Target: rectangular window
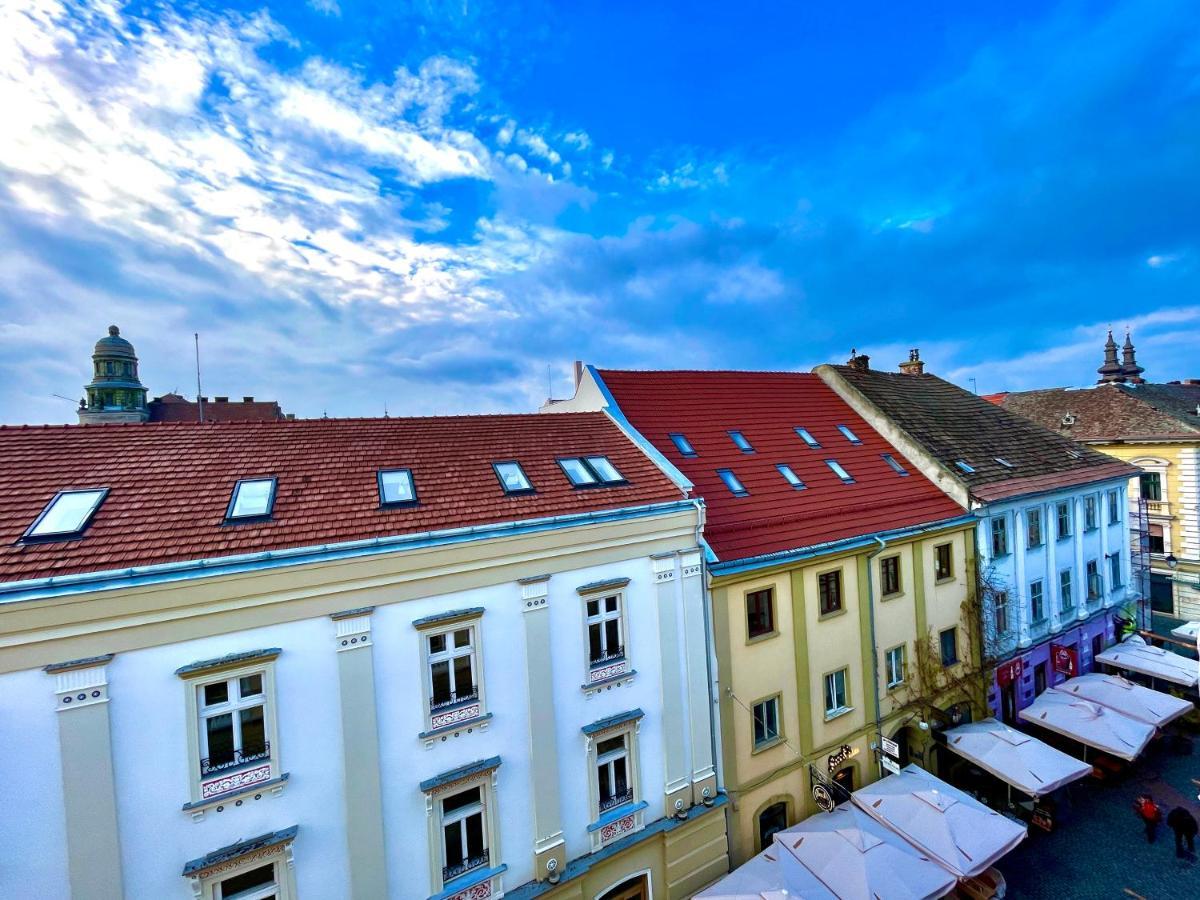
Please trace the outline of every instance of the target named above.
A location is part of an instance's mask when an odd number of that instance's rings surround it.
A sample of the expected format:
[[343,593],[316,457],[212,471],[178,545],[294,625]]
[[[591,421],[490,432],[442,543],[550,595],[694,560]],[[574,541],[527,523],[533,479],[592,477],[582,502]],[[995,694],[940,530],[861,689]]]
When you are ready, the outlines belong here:
[[717,473],[731,493],[735,496],[747,496],[748,492],[734,473],[728,469],[719,469]]
[[1164,526],[1157,524],[1149,524],[1148,529],[1148,549],[1151,554],[1162,555],[1166,553],[1165,544],[1165,533]]
[[1057,540],[1063,540],[1071,536],[1071,505],[1069,501],[1061,501],[1056,504],[1056,516]]
[[1162,491],[1161,474],[1157,472],[1144,472],[1139,476],[1140,496],[1144,499],[1154,501],[1162,501]]
[[532,493],[534,489],[519,463],[515,461],[503,461],[493,463],[493,469],[505,493],[510,495]]
[[886,597],[901,593],[900,559],[899,554],[881,558],[880,565],[881,595]]
[[1095,495],[1087,495],[1084,499],[1085,525],[1086,530],[1094,530],[1097,526],[1097,500]]
[[974,467],[964,460],[955,460],[955,464],[963,473],[971,474],[975,472]]
[[935,581],[941,581],[954,578],[953,567],[953,548],[951,543],[938,545],[934,548],[935,556]]
[[835,571],[823,573],[818,576],[819,598],[819,615],[825,616],[842,610],[842,594],[841,571],[836,569]]
[[802,427],[795,427],[795,432],[805,443],[809,447],[815,449],[819,448],[822,446],[809,431]]
[[1041,546],[1043,542],[1042,537],[1042,517],[1040,507],[1036,507],[1025,510],[1026,521],[1027,541],[1027,548],[1032,549]]
[[735,446],[744,453],[755,453],[754,448],[740,431],[730,431],[728,433]]
[[994,457],[995,461],[1006,468],[1010,469],[1014,468],[1014,464],[1004,458],[998,457]]
[[826,458],[825,462],[829,467],[838,477],[843,483],[850,484],[855,483],[855,479],[835,460]]
[[558,459],[560,466],[574,487],[589,487],[624,483],[624,478],[605,456],[593,456],[584,458],[573,457]]
[[1070,569],[1065,569],[1060,572],[1060,608],[1062,612],[1068,612],[1073,609],[1072,582],[1072,573]]
[[74,537],[83,532],[109,491],[106,487],[98,489],[63,491],[54,496],[22,537],[26,540],[50,540]]
[[279,885],[276,874],[276,862],[267,864],[243,871],[233,876],[221,879],[214,893],[214,900],[276,900],[279,896]]
[[885,654],[886,686],[890,689],[901,685],[905,679],[905,648],[903,644],[887,650]]
[[667,435],[674,445],[677,451],[684,457],[696,457],[698,454],[684,435],[680,433],[671,433]]
[[587,456],[584,461],[603,484],[615,484],[624,483],[625,479],[606,456]]
[[1119,553],[1112,553],[1109,557],[1110,580],[1111,586],[1114,590],[1122,586],[1122,573],[1121,558]]
[[488,866],[489,862],[487,812],[483,799],[483,786],[477,785],[446,796],[440,802],[441,809],[442,851],[442,877],[443,885],[471,871]]
[[617,594],[586,599],[586,620],[588,635],[589,665],[593,667],[605,665],[625,657],[625,644],[623,632],[622,595]]
[[1009,629],[1008,598],[1007,592],[1002,591],[998,591],[993,593],[993,605],[996,634],[999,637],[1006,635]]
[[435,715],[463,704],[479,701],[478,673],[474,624],[466,624],[443,632],[425,635],[427,646],[427,660],[429,683],[429,702],[431,714]]
[[883,460],[900,476],[908,476],[908,472],[895,458],[892,454],[881,454]]
[[226,515],[226,520],[253,519],[262,519],[271,515],[276,488],[276,478],[271,478],[239,480],[234,487]]
[[825,717],[828,719],[848,710],[847,689],[847,669],[844,668],[824,676],[824,703]]
[[598,791],[599,814],[632,801],[634,797],[633,784],[630,775],[630,765],[628,741],[628,734],[624,733],[598,742],[596,748],[596,780]]
[[1099,599],[1103,593],[1103,589],[1101,577],[1097,560],[1091,560],[1086,563],[1087,595],[1087,600],[1092,601]]
[[777,741],[780,735],[779,722],[779,699],[777,695],[757,703],[752,707],[753,715],[753,738],[755,750]]
[[1030,588],[1031,615],[1033,623],[1040,623],[1045,621],[1046,617],[1046,613],[1044,597],[1044,583],[1041,579],[1031,582]]
[[380,502],[381,506],[389,506],[410,505],[416,502],[415,488],[411,471],[407,469],[397,469],[395,470],[380,470],[377,475]]
[[1006,516],[1002,515],[990,519],[991,550],[993,558],[1008,555],[1009,548]]
[[264,688],[264,673],[260,671],[196,685],[199,715],[200,777],[205,778],[219,772],[255,762],[270,760],[270,747],[266,727],[266,712],[267,700]]
[[573,486],[582,487],[595,485],[599,482],[596,476],[581,458],[564,458],[557,461]]
[[858,445],[862,443],[861,439],[859,439],[849,427],[843,424],[840,424],[836,426],[841,433],[850,443]]
[[746,598],[747,632],[750,639],[773,633],[774,629],[773,600],[773,587],[759,590],[748,592]]
[[787,464],[776,464],[777,469],[785,479],[789,485],[798,490],[802,490],[806,487],[804,483]]
[[1120,519],[1119,508],[1119,491],[1114,489],[1107,492],[1108,517],[1108,521],[1110,525],[1119,523]]
[[957,632],[956,628],[950,628],[941,632],[939,638],[942,663],[945,668],[958,663],[957,640]]

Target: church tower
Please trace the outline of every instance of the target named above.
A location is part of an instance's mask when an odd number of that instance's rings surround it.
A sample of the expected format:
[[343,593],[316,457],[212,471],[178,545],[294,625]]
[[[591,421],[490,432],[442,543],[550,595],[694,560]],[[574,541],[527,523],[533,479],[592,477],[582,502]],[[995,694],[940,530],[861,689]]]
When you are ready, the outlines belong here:
[[138,377],[138,360],[132,344],[121,336],[117,325],[108,328],[108,336],[101,338],[95,345],[93,356],[93,380],[85,386],[86,396],[81,402],[78,412],[80,424],[143,422],[148,419],[147,392]]

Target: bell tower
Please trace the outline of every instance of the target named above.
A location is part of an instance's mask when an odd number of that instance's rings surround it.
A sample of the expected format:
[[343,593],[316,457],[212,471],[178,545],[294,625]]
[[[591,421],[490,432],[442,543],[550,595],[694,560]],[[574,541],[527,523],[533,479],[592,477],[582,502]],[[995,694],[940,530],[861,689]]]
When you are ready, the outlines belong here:
[[86,396],[78,409],[79,424],[96,424],[146,421],[148,417],[147,390],[139,380],[137,356],[131,343],[121,336],[118,326],[110,325],[107,336],[100,339],[94,347],[92,381],[85,386]]

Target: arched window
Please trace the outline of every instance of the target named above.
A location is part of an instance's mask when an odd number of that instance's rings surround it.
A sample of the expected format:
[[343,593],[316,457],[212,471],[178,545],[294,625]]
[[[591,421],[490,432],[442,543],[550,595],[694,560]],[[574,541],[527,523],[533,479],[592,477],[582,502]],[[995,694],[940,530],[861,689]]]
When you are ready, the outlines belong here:
[[759,849],[765,849],[771,845],[773,835],[784,830],[787,826],[787,803],[781,801],[769,806],[761,812],[758,818]]
[[607,891],[598,898],[598,900],[649,900],[650,896],[648,885],[647,876],[643,874],[630,879]]

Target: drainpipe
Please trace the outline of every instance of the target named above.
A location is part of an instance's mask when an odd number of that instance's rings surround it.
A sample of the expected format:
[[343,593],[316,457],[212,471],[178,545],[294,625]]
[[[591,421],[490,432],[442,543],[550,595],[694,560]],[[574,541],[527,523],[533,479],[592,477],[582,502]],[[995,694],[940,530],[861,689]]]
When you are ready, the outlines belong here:
[[706,507],[701,499],[697,498],[698,517],[696,531],[697,545],[700,549],[701,565],[701,588],[702,606],[705,634],[708,698],[710,714],[710,745],[718,790],[725,790],[722,749],[720,738],[720,712],[714,640],[714,627],[712,619],[711,600],[707,559],[705,551],[707,545],[703,538],[703,532],[706,521]]
[[869,614],[870,640],[872,655],[872,682],[874,699],[876,740],[875,749],[877,756],[877,768],[879,777],[883,777],[882,758],[882,721],[878,650],[877,646],[873,578],[871,562],[886,549],[887,541],[877,535],[872,537],[878,544],[878,548],[867,555],[867,599]]

